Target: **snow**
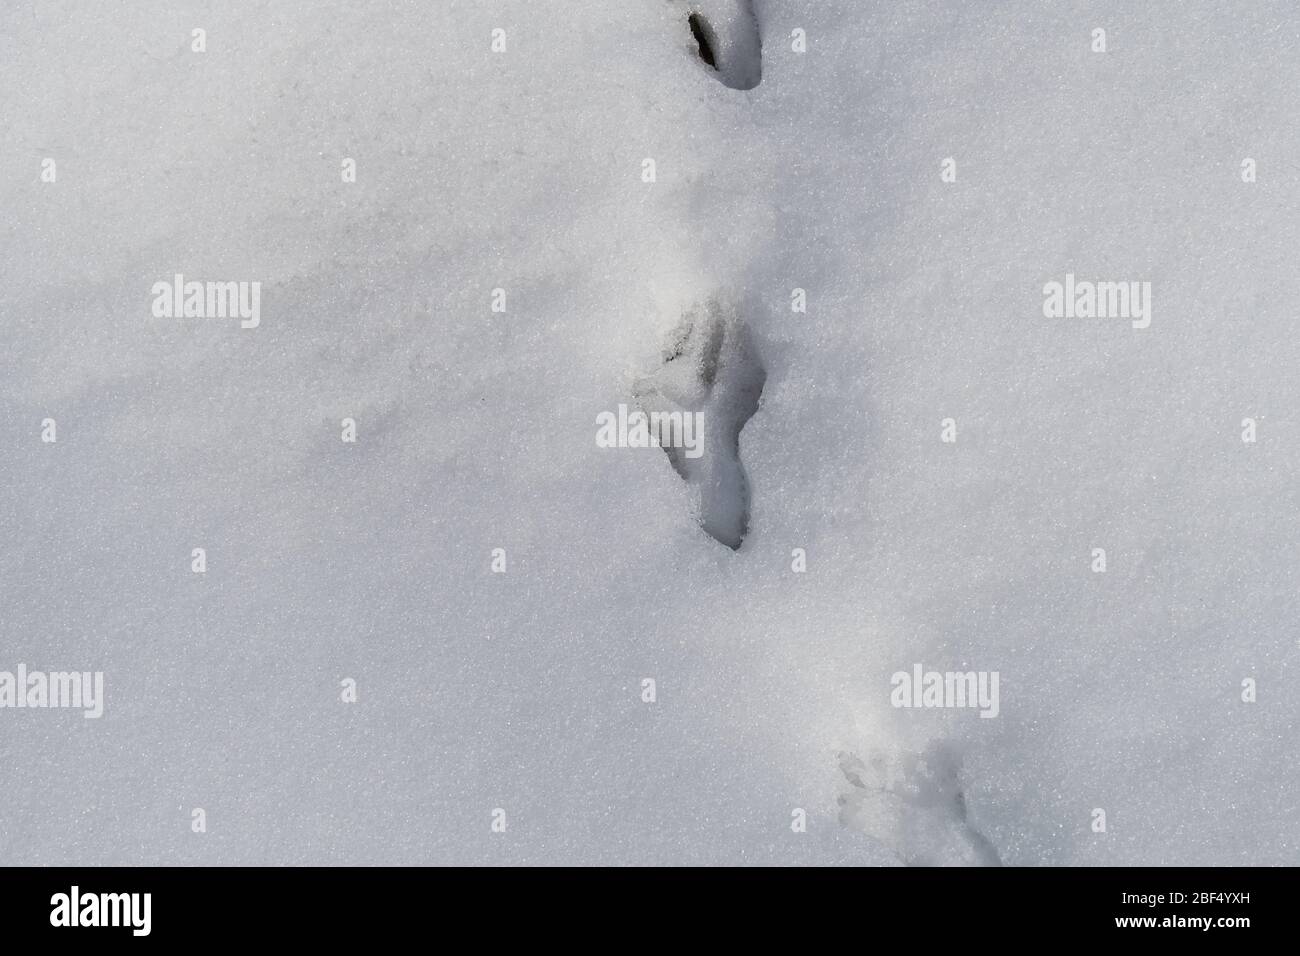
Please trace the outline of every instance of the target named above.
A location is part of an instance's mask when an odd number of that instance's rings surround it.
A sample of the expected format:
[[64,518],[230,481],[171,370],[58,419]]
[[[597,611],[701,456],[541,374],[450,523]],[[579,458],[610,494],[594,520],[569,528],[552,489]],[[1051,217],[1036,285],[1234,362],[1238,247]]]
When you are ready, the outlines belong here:
[[[1300,18],[1292,4],[755,2],[762,81],[744,90],[747,11],[732,1],[342,3],[34,2],[0,8],[0,531],[0,667],[105,672],[105,716],[0,708],[0,864],[757,863],[1251,864],[1297,862],[1295,654],[1300,540],[1296,219]],[[761,403],[738,437],[749,500],[748,532],[735,552],[700,529],[697,493],[660,450],[597,448],[595,422],[655,376],[682,317],[713,303],[741,317],[763,370]],[[261,281],[262,320],[153,318],[150,287],[179,273],[197,280]],[[913,668],[1000,673],[1000,714],[890,706],[890,675]],[[1043,318],[1043,285],[1065,278],[1153,283],[1152,321]],[[709,70],[686,22],[696,9],[715,27],[727,74]]]

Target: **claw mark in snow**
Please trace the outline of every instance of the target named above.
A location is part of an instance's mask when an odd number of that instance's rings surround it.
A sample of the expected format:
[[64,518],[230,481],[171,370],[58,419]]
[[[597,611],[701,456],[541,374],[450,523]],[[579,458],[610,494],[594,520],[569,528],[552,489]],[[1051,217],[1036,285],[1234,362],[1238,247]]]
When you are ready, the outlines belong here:
[[739,458],[739,433],[758,408],[766,375],[749,332],[732,308],[715,300],[690,311],[669,337],[660,367],[635,382],[632,395],[644,413],[702,412],[703,422],[703,454],[693,459],[677,447],[662,446],[674,469],[695,492],[699,523],[709,535],[736,551],[748,530],[750,494],[747,478]]
[[920,754],[911,753],[893,757],[875,753],[867,764],[851,752],[838,754],[840,770],[851,788],[839,798],[841,824],[860,830],[884,844],[907,866],[1001,866],[1001,861],[993,844],[969,823],[965,797],[959,782],[960,757],[950,745],[936,742]]
[[693,36],[698,44],[700,58],[709,66],[717,68],[716,59],[712,51],[713,44],[712,31],[698,13],[691,13],[687,20]]
[[761,39],[758,21],[751,0],[687,0],[687,24],[697,46],[700,60],[715,71],[723,84],[733,89],[746,90],[755,88],[761,80]]

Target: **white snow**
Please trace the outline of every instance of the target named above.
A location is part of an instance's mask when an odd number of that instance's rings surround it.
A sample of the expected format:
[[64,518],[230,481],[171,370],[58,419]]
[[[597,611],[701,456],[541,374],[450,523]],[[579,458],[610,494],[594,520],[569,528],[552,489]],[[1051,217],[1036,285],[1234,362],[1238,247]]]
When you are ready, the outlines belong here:
[[[35,1],[0,7],[0,668],[104,671],[105,716],[0,708],[0,864],[275,863],[776,863],[1237,864],[1298,862],[1296,654],[1300,605],[1300,341],[1295,332],[1300,231],[1300,14],[1291,3],[756,2],[762,81],[745,91],[700,62],[686,15],[701,8],[728,52],[745,57],[745,12],[733,2],[434,0],[391,4]],[[685,314],[714,299],[743,318],[766,375],[760,406],[739,437],[751,497],[748,535],[735,552],[702,532],[691,493],[661,450],[597,448],[595,416],[631,400]],[[1000,672],[1000,714],[890,707],[890,675],[917,665]],[[178,273],[197,280],[261,281],[261,321],[153,318],[151,286]],[[1152,322],[1043,318],[1043,284],[1065,277],[1152,283]],[[343,418],[356,419],[358,443],[339,441]]]

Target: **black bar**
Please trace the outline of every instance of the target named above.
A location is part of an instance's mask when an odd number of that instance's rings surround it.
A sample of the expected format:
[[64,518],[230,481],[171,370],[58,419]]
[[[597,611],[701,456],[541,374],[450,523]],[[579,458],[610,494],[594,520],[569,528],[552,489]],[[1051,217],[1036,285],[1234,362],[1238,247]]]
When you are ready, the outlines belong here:
[[[442,938],[455,929],[480,933],[482,943],[524,935],[584,937],[604,933],[611,946],[651,940],[670,929],[696,924],[712,938],[759,941],[777,930],[842,933],[864,945],[905,929],[928,942],[947,939],[991,942],[1030,935],[1063,940],[1107,938],[1182,945],[1197,938],[1225,945],[1287,931],[1296,875],[1289,869],[801,869],[651,869],[83,868],[0,869],[0,923],[6,943],[192,942],[208,944],[266,942],[327,945]],[[74,885],[81,918],[96,921],[119,914],[118,926],[51,925],[70,916]],[[133,900],[116,895],[103,906],[101,894],[134,894]],[[148,893],[148,935],[142,930]]]

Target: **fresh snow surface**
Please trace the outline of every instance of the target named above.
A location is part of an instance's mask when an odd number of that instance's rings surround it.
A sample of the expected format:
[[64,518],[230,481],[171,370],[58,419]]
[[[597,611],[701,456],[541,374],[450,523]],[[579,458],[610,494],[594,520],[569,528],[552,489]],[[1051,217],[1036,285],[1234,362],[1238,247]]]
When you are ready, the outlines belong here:
[[[388,3],[11,0],[0,17],[0,670],[103,671],[105,713],[0,708],[0,864],[641,863],[1296,864],[1300,629],[1300,267],[1300,9],[1287,2],[942,2],[587,0],[414,0]],[[659,450],[597,447],[595,417],[645,394],[738,433],[739,461],[683,465]],[[1084,280],[1151,282],[1151,321],[1044,317],[1044,283]],[[891,676],[925,670],[998,672],[999,712],[891,706]],[[260,281],[261,322],[153,316],[154,282]],[[701,62],[690,12],[710,25],[717,70]]]

